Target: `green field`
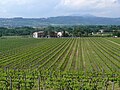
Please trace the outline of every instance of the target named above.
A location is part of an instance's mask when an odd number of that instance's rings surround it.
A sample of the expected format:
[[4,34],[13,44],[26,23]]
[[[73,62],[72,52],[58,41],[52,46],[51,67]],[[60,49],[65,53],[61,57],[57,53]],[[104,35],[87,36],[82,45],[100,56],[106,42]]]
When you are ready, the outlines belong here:
[[120,90],[120,38],[111,38],[86,37],[82,38],[58,38],[44,39],[22,38],[8,38],[0,39],[0,90],[5,90],[9,89],[18,90],[68,90]]

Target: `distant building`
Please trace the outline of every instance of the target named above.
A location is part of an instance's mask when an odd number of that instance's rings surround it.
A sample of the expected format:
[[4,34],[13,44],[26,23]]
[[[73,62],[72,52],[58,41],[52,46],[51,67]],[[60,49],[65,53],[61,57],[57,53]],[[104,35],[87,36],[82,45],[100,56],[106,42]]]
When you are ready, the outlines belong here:
[[98,31],[101,33],[103,33],[105,31],[102,29]]
[[37,32],[34,32],[33,34],[33,38],[38,38]]
[[38,32],[34,32],[33,34],[33,38],[40,38],[44,37],[48,38],[53,37],[53,38],[62,37],[68,37],[69,36],[69,32],[65,31],[60,32],[54,31],[48,31],[47,33],[44,31],[40,31]]
[[38,32],[34,32],[33,34],[33,38],[39,38],[44,37],[45,33],[44,35],[44,31],[40,31]]
[[50,31],[48,35],[51,37],[57,37],[57,32],[55,31]]
[[57,37],[69,37],[70,35],[71,34],[67,31],[61,31],[63,32],[58,32],[57,35]]
[[57,37],[62,37],[63,35],[63,33],[62,32],[58,32],[57,35]]
[[93,35],[94,35],[94,32],[90,33]]
[[117,38],[119,36],[114,36],[112,37]]

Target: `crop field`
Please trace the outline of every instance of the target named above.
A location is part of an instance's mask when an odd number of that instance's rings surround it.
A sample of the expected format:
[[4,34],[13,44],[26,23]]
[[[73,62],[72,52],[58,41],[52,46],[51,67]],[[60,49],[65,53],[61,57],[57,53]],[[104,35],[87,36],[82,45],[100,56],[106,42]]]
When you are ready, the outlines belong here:
[[83,37],[79,38],[51,38],[47,39],[43,38],[44,39],[22,38],[9,38],[1,39],[0,37],[0,90],[120,90],[120,38],[111,38],[91,37]]

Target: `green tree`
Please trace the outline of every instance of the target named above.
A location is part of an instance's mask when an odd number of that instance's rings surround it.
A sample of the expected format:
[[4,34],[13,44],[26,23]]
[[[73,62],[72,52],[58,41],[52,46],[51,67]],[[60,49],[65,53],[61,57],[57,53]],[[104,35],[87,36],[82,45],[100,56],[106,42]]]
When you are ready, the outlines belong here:
[[0,37],[2,37],[2,34],[0,32]]
[[113,36],[117,36],[120,37],[120,30],[116,30],[113,32]]

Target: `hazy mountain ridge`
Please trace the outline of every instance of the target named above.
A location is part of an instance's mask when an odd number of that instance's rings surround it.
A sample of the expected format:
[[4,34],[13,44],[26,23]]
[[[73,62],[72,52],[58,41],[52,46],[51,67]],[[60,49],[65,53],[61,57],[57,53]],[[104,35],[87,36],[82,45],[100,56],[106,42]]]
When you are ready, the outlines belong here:
[[49,25],[53,24],[57,25],[61,24],[59,25],[63,24],[64,25],[120,25],[120,18],[110,18],[104,17],[88,16],[57,16],[57,17],[41,18],[21,18],[23,17],[15,18],[0,18],[0,27],[17,27],[26,26],[37,27],[45,25]]

